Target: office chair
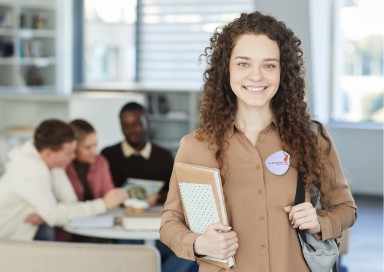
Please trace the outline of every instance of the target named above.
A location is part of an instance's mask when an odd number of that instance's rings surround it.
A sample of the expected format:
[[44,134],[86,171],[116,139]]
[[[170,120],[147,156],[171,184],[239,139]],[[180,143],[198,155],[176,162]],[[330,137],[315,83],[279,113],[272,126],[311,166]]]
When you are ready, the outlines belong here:
[[161,272],[160,257],[156,248],[142,245],[91,244],[85,243],[50,242],[32,241],[0,241],[0,266],[1,271],[12,272],[80,272],[103,272],[107,271],[120,272]]

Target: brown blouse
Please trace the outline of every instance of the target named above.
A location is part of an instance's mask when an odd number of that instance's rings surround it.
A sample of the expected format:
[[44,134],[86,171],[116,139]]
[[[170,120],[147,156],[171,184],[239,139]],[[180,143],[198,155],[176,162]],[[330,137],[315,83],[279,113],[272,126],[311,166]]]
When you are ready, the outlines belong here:
[[[296,231],[290,224],[288,216],[283,207],[294,203],[297,180],[297,171],[294,166],[294,158],[291,158],[291,165],[286,173],[280,176],[274,174],[266,167],[265,162],[270,155],[282,149],[282,143],[275,126],[273,124],[260,133],[256,145],[252,145],[242,132],[233,127],[227,132],[229,147],[226,153],[227,167],[222,173],[225,181],[223,185],[229,224],[238,235],[239,247],[235,256],[237,266],[230,271],[243,272],[288,272],[309,271],[303,258]],[[161,241],[170,247],[180,257],[195,260],[193,244],[198,235],[193,233],[186,227],[176,177],[173,172],[170,183],[170,188],[163,212],[160,233]],[[331,172],[336,174],[336,183],[332,190],[332,203],[325,216],[319,217],[322,232],[322,239],[338,238],[343,230],[354,224],[356,206],[342,172],[338,156],[332,142],[331,158],[334,168]],[[209,146],[208,142],[200,142],[195,137],[195,133],[191,133],[182,138],[175,161],[201,165],[209,167],[219,167]],[[200,262],[199,272],[226,271],[218,267],[202,262]],[[326,182],[328,177],[324,176],[322,182]],[[320,139],[320,143],[325,144],[324,140]],[[306,200],[310,198],[307,192]]]

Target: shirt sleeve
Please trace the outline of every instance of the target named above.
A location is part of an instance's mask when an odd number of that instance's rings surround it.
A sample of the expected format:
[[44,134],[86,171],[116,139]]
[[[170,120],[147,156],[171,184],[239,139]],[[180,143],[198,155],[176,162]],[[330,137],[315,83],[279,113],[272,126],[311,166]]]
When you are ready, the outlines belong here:
[[[106,211],[106,207],[102,199],[84,202],[76,202],[76,196],[66,175],[64,170],[58,169],[51,172],[37,167],[23,175],[26,181],[19,184],[23,184],[23,188],[18,188],[17,193],[22,198],[38,213],[49,226],[61,226],[67,224],[72,219],[80,217],[85,217],[95,215]],[[54,194],[58,193],[59,197]]]
[[[163,209],[161,218],[160,239],[163,243],[170,247],[175,254],[180,257],[191,260],[195,260],[193,245],[198,235],[189,230],[186,224],[179,192],[178,183],[176,177],[175,171],[174,169],[170,180],[168,196]],[[188,162],[188,152],[185,137],[180,141],[180,147],[176,155],[175,162]]]
[[[342,231],[352,226],[356,219],[356,210],[357,208],[349,187],[344,176],[342,167],[334,144],[326,128],[324,128],[325,135],[328,136],[331,142],[329,158],[330,163],[326,164],[326,168],[320,184],[330,183],[330,187],[326,189],[326,193],[321,187],[322,193],[330,194],[330,200],[328,205],[322,203],[323,207],[326,206],[326,210],[320,211],[318,213],[318,217],[321,228],[321,239],[326,240],[332,238],[337,238],[341,236]],[[319,135],[318,137],[322,150],[326,150],[327,143],[324,138]]]

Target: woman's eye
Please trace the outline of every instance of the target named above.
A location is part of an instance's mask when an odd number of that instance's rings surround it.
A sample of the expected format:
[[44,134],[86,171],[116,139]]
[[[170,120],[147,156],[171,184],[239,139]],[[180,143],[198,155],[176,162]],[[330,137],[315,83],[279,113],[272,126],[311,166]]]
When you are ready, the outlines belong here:
[[242,62],[241,62],[237,64],[241,67],[248,67],[249,66],[248,63]]
[[274,64],[267,64],[264,66],[268,69],[272,69],[276,67]]

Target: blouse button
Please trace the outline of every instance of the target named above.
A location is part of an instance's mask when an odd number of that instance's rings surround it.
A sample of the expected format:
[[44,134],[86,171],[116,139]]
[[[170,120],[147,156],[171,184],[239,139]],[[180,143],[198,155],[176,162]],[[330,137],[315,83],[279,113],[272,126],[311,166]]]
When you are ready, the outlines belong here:
[[267,247],[265,243],[263,243],[262,245],[261,243],[261,248],[264,249]]
[[260,163],[259,165],[258,163],[256,166],[256,169],[260,169],[261,167]]
[[264,192],[260,189],[258,191],[259,196],[260,195]]

